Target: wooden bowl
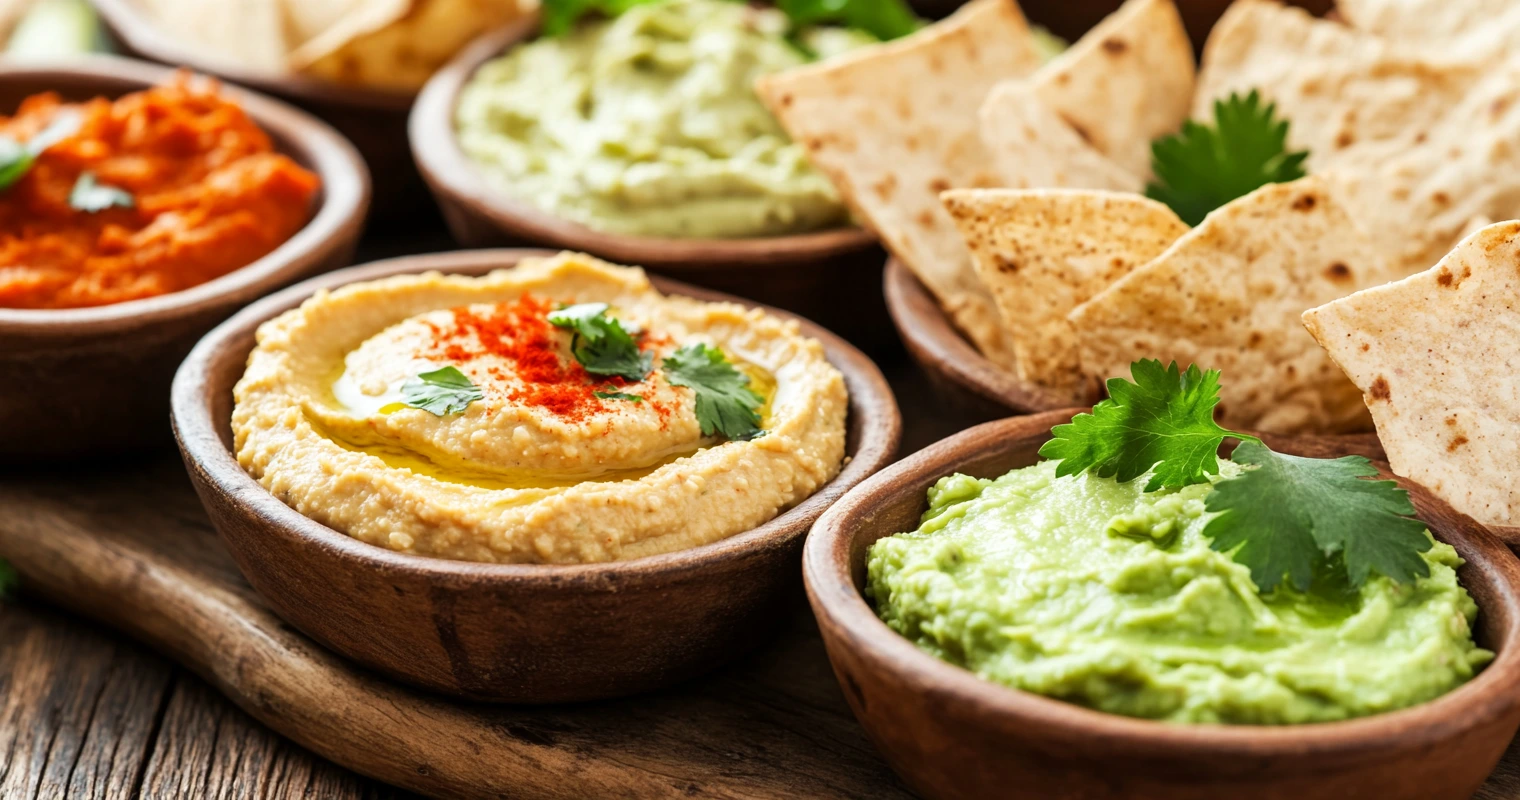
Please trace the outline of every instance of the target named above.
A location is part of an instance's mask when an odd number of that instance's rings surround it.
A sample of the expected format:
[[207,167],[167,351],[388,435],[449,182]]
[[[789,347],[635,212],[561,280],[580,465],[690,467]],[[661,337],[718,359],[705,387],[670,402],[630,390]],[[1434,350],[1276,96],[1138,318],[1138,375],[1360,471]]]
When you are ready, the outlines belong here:
[[[994,684],[923,652],[880,621],[862,596],[866,549],[880,537],[916,528],[928,485],[954,471],[988,478],[1034,463],[1051,426],[1069,420],[1076,408],[984,424],[936,444],[881,472],[846,495],[815,524],[803,556],[807,589],[833,666],[853,710],[883,754],[912,788],[929,798],[1100,798],[1118,800],[1342,800],[1351,796],[1389,800],[1453,800],[1470,797],[1496,763],[1520,724],[1520,564],[1490,533],[1415,484],[1400,480],[1436,537],[1454,546],[1467,562],[1458,574],[1479,605],[1478,642],[1497,651],[1497,658],[1468,683],[1435,700],[1408,709],[1345,722],[1273,727],[1171,724],[1107,714]],[[1276,438],[1277,446],[1306,455],[1339,455],[1335,442]]]
[[214,60],[162,30],[147,13],[139,0],[92,0],[97,12],[125,54],[172,66],[184,66],[284,100],[323,119],[350,140],[373,170],[375,201],[371,209],[374,217],[392,224],[411,224],[418,218],[427,219],[432,215],[422,181],[411,158],[406,141],[406,117],[416,94],[335,83],[303,76],[272,74]]
[[482,64],[535,34],[538,24],[536,13],[476,40],[431,79],[418,97],[410,118],[410,136],[414,157],[456,239],[466,247],[531,244],[582,251],[622,264],[637,265],[681,280],[789,310],[846,335],[872,353],[891,346],[893,339],[884,305],[875,292],[884,256],[873,235],[858,226],[777,237],[742,239],[688,239],[635,236],[603,232],[555,216],[488,185],[477,166],[458,147],[454,130],[454,112],[460,91]]
[[[368,172],[355,150],[328,126],[293,108],[250,92],[228,88],[228,92],[272,138],[278,150],[320,175],[323,183],[313,218],[303,229],[268,255],[234,272],[181,292],[94,308],[47,310],[0,309],[0,457],[55,458],[123,450],[168,441],[168,388],[176,367],[200,336],[240,307],[274,289],[310,275],[350,263],[369,198]],[[0,64],[0,113],[10,114],[25,96],[52,89],[70,100],[121,96],[171,79],[174,71],[121,58],[97,56],[50,64]]]
[[[840,475],[804,502],[756,529],[694,549],[623,562],[566,566],[484,564],[408,555],[365,544],[308,519],[265,490],[238,465],[231,448],[232,387],[242,375],[258,324],[297,305],[318,290],[391,275],[432,270],[477,276],[545,251],[495,250],[398,258],[315,278],[252,305],[206,336],[181,367],[173,387],[173,419],[186,465],[205,507],[243,573],[276,612],[297,628],[336,652],[401,681],[462,698],[527,703],[578,701],[642,692],[700,673],[745,651],[783,618],[788,598],[796,598],[802,540],[813,521],[844,492],[889,462],[900,438],[901,419],[889,386],[871,360],[828,331],[802,319],[803,333],[824,342],[829,360],[844,374],[850,396],[846,464]],[[659,290],[706,300],[744,301],[655,277]]]

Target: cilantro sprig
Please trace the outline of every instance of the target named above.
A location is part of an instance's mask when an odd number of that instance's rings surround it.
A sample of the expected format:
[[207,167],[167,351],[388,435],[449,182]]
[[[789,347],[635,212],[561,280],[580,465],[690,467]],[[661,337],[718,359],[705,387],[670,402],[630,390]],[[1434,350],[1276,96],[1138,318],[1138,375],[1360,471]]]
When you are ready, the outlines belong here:
[[1262,105],[1259,93],[1253,89],[1247,96],[1232,93],[1228,99],[1214,102],[1215,121],[1212,127],[1192,120],[1184,122],[1180,132],[1157,140],[1152,145],[1152,171],[1157,179],[1146,186],[1146,196],[1166,204],[1188,225],[1198,225],[1208,213],[1267,184],[1292,181],[1305,176],[1303,165],[1309,152],[1287,150],[1288,121],[1276,118],[1275,104]]
[[1203,483],[1219,473],[1217,450],[1227,437],[1241,440],[1230,459],[1246,468],[1237,475],[1216,481],[1206,500],[1206,510],[1215,514],[1202,529],[1214,548],[1248,567],[1260,592],[1271,592],[1286,579],[1298,591],[1308,590],[1316,573],[1341,562],[1351,586],[1359,586],[1374,572],[1404,584],[1429,574],[1428,564],[1418,555],[1432,546],[1407,493],[1390,480],[1366,480],[1378,472],[1364,456],[1316,460],[1274,452],[1256,437],[1222,428],[1212,418],[1218,401],[1219,372],[1144,360],[1132,364],[1133,383],[1116,377],[1108,382],[1110,398],[1097,404],[1092,413],[1077,415],[1070,424],[1056,426],[1040,455],[1061,461],[1056,470],[1060,476],[1087,471],[1126,482],[1154,470],[1146,491]]
[[731,440],[742,441],[755,438],[764,432],[759,428],[761,419],[757,411],[764,403],[764,398],[749,387],[750,379],[732,365],[720,350],[703,344],[695,344],[682,347],[663,360],[662,366],[671,385],[693,388],[696,395],[696,412],[702,434],[707,437],[717,433]]
[[454,366],[446,366],[437,370],[421,373],[402,384],[401,391],[404,402],[409,406],[421,409],[440,417],[465,411],[471,403],[483,399],[485,393],[467,376]]
[[[788,17],[794,35],[803,27],[827,24],[836,24],[866,32],[883,41],[901,37],[917,31],[922,23],[904,0],[778,0],[775,6]],[[581,18],[592,13],[608,17],[616,17],[637,6],[663,2],[668,0],[545,0],[541,5],[541,31],[546,36],[558,36],[568,33]]]
[[98,183],[95,174],[90,171],[84,171],[79,176],[70,193],[69,204],[72,208],[90,213],[95,213],[112,207],[131,208],[135,207],[135,200],[131,194],[117,187]]
[[601,376],[615,376],[634,382],[645,380],[653,368],[653,353],[640,351],[631,333],[615,318],[607,316],[608,303],[582,303],[555,310],[548,315],[548,321],[555,326],[572,331],[571,353],[589,374]]
[[16,183],[28,173],[40,155],[55,144],[77,132],[81,126],[84,117],[78,112],[69,108],[57,113],[48,125],[23,144],[8,136],[0,136],[0,192]]

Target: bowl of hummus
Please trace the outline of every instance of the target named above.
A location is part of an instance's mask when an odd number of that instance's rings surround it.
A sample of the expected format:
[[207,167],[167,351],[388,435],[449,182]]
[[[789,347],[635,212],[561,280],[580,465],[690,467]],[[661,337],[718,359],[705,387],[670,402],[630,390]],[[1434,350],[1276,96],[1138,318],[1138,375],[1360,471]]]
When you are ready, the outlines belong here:
[[[535,14],[473,43],[424,87],[411,114],[410,133],[414,155],[456,238],[468,247],[527,243],[575,249],[785,308],[837,330],[884,331],[885,309],[874,293],[859,290],[880,283],[881,253],[872,234],[856,225],[831,182],[809,164],[802,145],[791,140],[754,93],[755,78],[876,41],[870,34],[839,26],[810,26],[795,34],[780,10],[714,0],[671,0],[632,7],[612,19],[581,19],[563,34],[541,35],[542,16]],[[843,304],[832,301],[846,291],[862,302]]]
[[[1402,583],[1375,573],[1346,579],[1365,551],[1344,550],[1263,594],[1256,583],[1284,566],[1250,544],[1265,541],[1267,508],[1290,506],[1325,522],[1324,509],[1349,507],[1350,499],[1311,513],[1317,499],[1306,495],[1260,507],[1246,520],[1247,544],[1211,548],[1212,521],[1222,515],[1215,494],[1239,501],[1242,474],[1265,475],[1238,450],[1205,479],[1178,489],[1153,487],[1164,466],[1071,473],[1060,469],[1052,436],[1071,436],[1072,409],[984,424],[952,437],[892,466],[850,493],[819,520],[804,552],[804,577],[833,665],[853,709],[897,772],[925,797],[1330,798],[1366,793],[1393,798],[1466,798],[1483,782],[1519,725],[1520,566],[1493,535],[1412,481],[1357,481],[1356,491],[1408,492],[1408,569]],[[1267,438],[1280,463],[1352,469],[1334,438]],[[1361,459],[1355,475],[1389,477],[1386,469]]]
[[0,453],[13,456],[62,457],[168,443],[166,391],[174,370],[197,339],[233,310],[280,286],[344,263],[351,257],[369,198],[368,173],[354,148],[322,122],[281,103],[204,78],[101,55],[61,65],[0,66],[0,284],[0,378],[6,387],[0,400]]
[[901,428],[894,399],[875,365],[840,339],[799,318],[575,254],[498,250],[399,259],[322,276],[255,304],[208,336],[182,366],[173,391],[174,421],[186,462],[214,522],[250,582],[279,614],[314,639],[355,661],[412,684],[462,697],[528,703],[586,700],[647,690],[695,674],[741,652],[784,615],[805,530],[830,502],[891,459]]

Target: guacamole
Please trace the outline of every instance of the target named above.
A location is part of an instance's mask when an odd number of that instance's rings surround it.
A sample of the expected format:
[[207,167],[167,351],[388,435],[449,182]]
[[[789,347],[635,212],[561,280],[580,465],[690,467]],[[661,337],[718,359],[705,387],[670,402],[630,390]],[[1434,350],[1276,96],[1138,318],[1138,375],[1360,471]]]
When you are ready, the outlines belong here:
[[[1202,534],[1209,483],[1145,494],[1146,477],[1125,483],[1087,473],[1057,478],[1052,460],[987,480],[952,474],[929,489],[929,507],[918,530],[881,539],[869,550],[867,592],[885,623],[927,652],[995,682],[1113,713],[1178,722],[1277,724],[1329,721],[1389,711],[1433,699],[1470,679],[1493,655],[1475,645],[1470,630],[1478,608],[1455,576],[1462,560],[1450,546],[1439,542],[1423,554],[1432,574],[1404,587],[1377,575],[1355,590],[1344,581],[1344,569],[1317,577],[1308,595],[1285,589],[1261,597],[1246,567],[1214,549]],[[1243,468],[1223,461],[1224,478]]]
[[732,238],[780,235],[845,225],[849,216],[830,182],[810,166],[803,148],[791,141],[752,91],[755,78],[808,62],[811,54],[827,55],[876,41],[867,34],[839,28],[813,28],[795,42],[787,39],[788,20],[778,11],[725,0],[674,0],[634,7],[615,19],[583,23],[565,37],[536,39],[481,67],[462,92],[456,112],[457,141],[490,183],[557,216],[613,233],[667,237]]

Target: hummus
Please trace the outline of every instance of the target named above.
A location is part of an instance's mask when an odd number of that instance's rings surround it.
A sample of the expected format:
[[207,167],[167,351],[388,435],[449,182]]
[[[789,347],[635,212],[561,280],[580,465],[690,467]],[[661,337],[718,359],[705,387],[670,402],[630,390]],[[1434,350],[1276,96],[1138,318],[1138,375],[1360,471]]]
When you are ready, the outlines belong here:
[[[456,111],[457,142],[490,183],[557,216],[601,230],[628,235],[706,238],[761,237],[801,232],[848,224],[848,215],[830,182],[810,166],[802,147],[790,141],[753,92],[755,78],[805,63],[810,59],[785,37],[788,22],[781,12],[723,0],[676,0],[634,7],[614,19],[582,24],[566,36],[532,41],[481,67],[462,91]],[[818,28],[804,34],[810,49],[824,55],[874,41],[869,35],[840,28]]]
[[[384,279],[325,292],[261,326],[246,373],[235,389],[235,448],[239,461],[262,485],[301,514],[370,544],[419,555],[485,562],[578,563],[638,558],[702,545],[753,528],[809,496],[838,473],[844,454],[847,399],[843,378],[827,361],[821,343],[801,336],[797,324],[736,306],[660,295],[638,269],[615,267],[581,255],[564,254],[475,278],[429,274]],[[719,349],[764,401],[758,410],[762,434],[747,441],[728,441],[701,428],[693,388],[674,384],[662,359],[697,343]],[[641,381],[590,375],[572,353],[572,333],[547,321],[557,307],[602,302],[629,329],[655,368]],[[441,414],[407,404],[408,381],[447,367],[459,370],[479,391],[462,411]]]
[[[1326,577],[1308,595],[1282,589],[1264,597],[1258,594],[1247,567],[1212,549],[1201,532],[1210,515],[1203,508],[1211,483],[1144,494],[1145,478],[1123,483],[1089,474],[1056,478],[1054,461],[1046,461],[990,481],[952,474],[929,490],[929,507],[918,530],[881,539],[869,551],[867,592],[885,623],[927,652],[1002,684],[1114,713],[1172,721],[1277,724],[1328,721],[1389,711],[1433,699],[1470,679],[1493,655],[1475,645],[1470,630],[1478,609],[1455,575],[1463,561],[1449,545],[1438,542],[1423,555],[1432,574],[1404,587],[1374,575],[1358,589]],[[1223,461],[1223,477],[1239,474],[1240,466]]]

